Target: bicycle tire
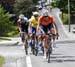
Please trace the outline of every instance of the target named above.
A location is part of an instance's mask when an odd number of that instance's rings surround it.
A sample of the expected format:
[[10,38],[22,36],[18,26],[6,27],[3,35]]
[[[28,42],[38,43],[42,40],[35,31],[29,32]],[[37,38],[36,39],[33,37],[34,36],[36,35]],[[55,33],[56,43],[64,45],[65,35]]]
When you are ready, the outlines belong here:
[[28,44],[26,47],[27,41],[26,39],[25,41],[25,52],[27,56],[28,54]]
[[38,52],[38,47],[35,47],[35,56],[37,56]]

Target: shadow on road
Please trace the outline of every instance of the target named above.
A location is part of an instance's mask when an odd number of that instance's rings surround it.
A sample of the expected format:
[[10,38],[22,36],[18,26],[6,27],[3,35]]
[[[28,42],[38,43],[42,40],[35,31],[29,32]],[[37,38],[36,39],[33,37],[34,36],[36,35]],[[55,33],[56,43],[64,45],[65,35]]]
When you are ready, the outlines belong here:
[[59,56],[55,55],[56,56],[51,55],[51,63],[55,62],[56,63],[70,62],[75,62],[75,56],[67,56],[59,55],[61,56],[57,55]]

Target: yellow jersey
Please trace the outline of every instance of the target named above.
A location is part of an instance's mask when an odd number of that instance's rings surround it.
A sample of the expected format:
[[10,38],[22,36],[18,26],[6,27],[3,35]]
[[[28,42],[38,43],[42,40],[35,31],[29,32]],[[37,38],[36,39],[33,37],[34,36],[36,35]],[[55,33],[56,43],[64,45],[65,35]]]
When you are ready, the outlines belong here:
[[38,24],[38,19],[37,21],[33,15],[29,20],[29,24],[33,27],[36,28]]

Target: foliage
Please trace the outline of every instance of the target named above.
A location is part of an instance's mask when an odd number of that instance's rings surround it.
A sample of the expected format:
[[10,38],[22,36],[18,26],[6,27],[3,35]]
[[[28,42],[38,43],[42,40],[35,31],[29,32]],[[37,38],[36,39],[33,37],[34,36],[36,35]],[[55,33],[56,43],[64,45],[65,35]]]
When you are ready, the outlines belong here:
[[37,4],[38,2],[38,0],[32,0],[34,4]]
[[14,5],[14,10],[17,15],[17,16],[22,13],[23,14],[29,18],[31,16],[32,12],[32,11],[36,11],[36,8],[32,1],[33,0],[16,0],[16,3]]
[[12,29],[12,24],[10,20],[10,17],[8,11],[6,14],[5,11],[0,4],[0,35],[3,35],[7,32]]
[[[53,1],[52,6],[60,8],[60,10],[64,12],[64,13],[68,13],[68,0],[54,0],[54,3]],[[71,11],[75,11],[75,3],[74,5],[75,1],[74,0],[70,0],[69,4],[70,2],[70,9]]]
[[62,14],[60,14],[60,17],[63,22],[63,24],[68,24],[68,14],[64,13],[63,16],[63,20],[62,18]]
[[[68,14],[68,3],[70,6],[69,5],[70,10],[70,14],[71,22],[70,23],[73,24],[75,23],[75,19],[74,21],[75,17],[75,0],[55,0],[54,1],[52,4],[52,6],[57,7],[62,11],[62,15],[64,13]],[[68,23],[67,21],[68,19],[67,20],[65,19],[69,17],[67,16],[68,17],[64,16],[66,17],[62,20],[66,20],[65,24],[66,23]],[[69,3],[67,2],[69,1]]]

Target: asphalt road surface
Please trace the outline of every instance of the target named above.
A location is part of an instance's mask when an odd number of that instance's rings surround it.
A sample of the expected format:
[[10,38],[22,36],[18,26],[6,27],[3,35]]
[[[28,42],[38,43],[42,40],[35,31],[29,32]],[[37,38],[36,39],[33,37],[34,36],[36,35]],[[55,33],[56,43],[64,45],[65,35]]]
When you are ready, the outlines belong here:
[[53,51],[51,57],[51,62],[49,63],[47,63],[47,59],[45,57],[44,59],[41,51],[39,51],[38,56],[34,56],[31,52],[29,47],[29,55],[26,56],[24,50],[22,46],[9,46],[11,47],[7,46],[9,47],[5,46],[1,46],[0,49],[0,54],[4,56],[5,56],[6,60],[4,66],[2,67],[52,67],[50,66],[55,67],[75,67],[75,43],[65,43],[67,44],[63,43],[65,44],[56,44],[56,47]]

